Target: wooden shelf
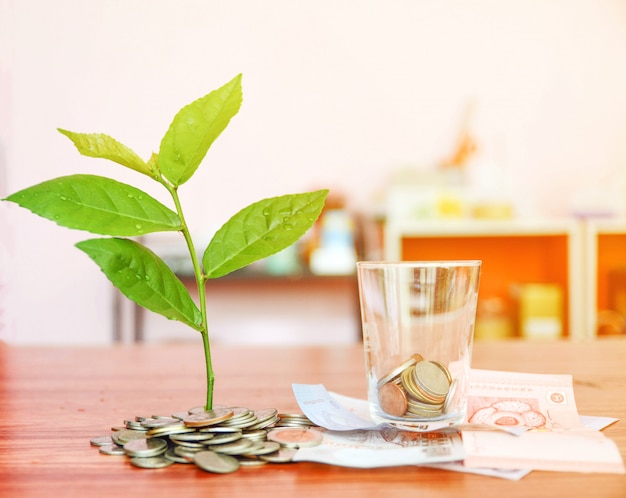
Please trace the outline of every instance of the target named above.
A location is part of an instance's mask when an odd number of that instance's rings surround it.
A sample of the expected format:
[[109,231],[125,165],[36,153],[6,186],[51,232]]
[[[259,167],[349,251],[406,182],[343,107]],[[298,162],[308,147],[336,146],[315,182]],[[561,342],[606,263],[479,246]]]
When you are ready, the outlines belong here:
[[588,333],[583,325],[582,297],[580,291],[583,287],[582,254],[582,235],[580,221],[564,220],[449,221],[405,222],[391,222],[385,226],[385,260],[426,260],[479,259],[483,261],[479,299],[495,297],[505,300],[511,307],[510,286],[517,283],[551,283],[559,285],[563,289],[564,305],[563,328],[568,337],[583,337]]
[[614,303],[611,303],[609,276],[611,271],[626,268],[626,220],[597,219],[585,221],[585,302],[589,304],[586,308],[585,323],[586,328],[596,331],[598,327],[598,310],[609,310]]

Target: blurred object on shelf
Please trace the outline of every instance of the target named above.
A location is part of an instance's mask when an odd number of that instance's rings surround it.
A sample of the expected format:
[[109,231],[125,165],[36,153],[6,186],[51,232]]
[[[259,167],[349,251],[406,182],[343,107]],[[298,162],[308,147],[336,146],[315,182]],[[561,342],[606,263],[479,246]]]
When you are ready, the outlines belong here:
[[559,285],[544,283],[526,283],[512,285],[512,297],[517,306],[516,312],[517,316],[518,335],[524,338],[535,339],[552,339],[561,337],[563,333],[563,292]]
[[495,201],[478,201],[472,204],[472,217],[478,219],[489,219],[493,220],[502,219],[511,219],[513,216],[513,207],[510,202],[503,201],[499,203]]
[[[387,197],[387,218],[395,220],[456,219],[509,219],[513,217],[514,211],[512,199],[500,161],[492,159],[494,146],[487,146],[477,137],[482,134],[475,131],[475,102],[471,99],[464,109],[460,129],[451,154],[429,170],[413,170],[408,168],[397,172],[392,176]],[[490,136],[492,131],[485,131]]]
[[476,153],[478,148],[476,139],[473,135],[472,127],[475,111],[475,104],[474,100],[469,100],[466,105],[462,114],[460,128],[454,150],[451,156],[442,162],[441,167],[445,169],[464,169],[470,160]]
[[416,171],[404,170],[393,175],[392,182],[387,192],[386,215],[387,219],[400,220],[418,220],[448,218],[460,219],[468,216],[467,208],[466,189],[455,176],[446,171]]
[[475,327],[475,339],[506,339],[512,337],[514,334],[513,326],[506,302],[503,298],[492,296],[494,297],[479,298],[477,309]]
[[[623,316],[626,316],[626,267],[625,267],[611,269],[608,273],[609,308],[618,312]],[[626,254],[624,256],[626,260]]]
[[[394,176],[392,183],[387,192],[386,217],[392,220],[471,219],[510,219],[514,217],[514,205],[509,197],[501,175],[494,173],[491,180],[478,180],[489,176],[486,172],[474,175],[474,185],[459,183],[445,171],[411,173],[406,172]],[[476,169],[483,168],[488,171],[486,164],[476,164]]]
[[312,251],[309,264],[311,272],[318,275],[345,275],[355,273],[357,256],[355,248],[355,225],[352,215],[344,209],[332,209],[323,212],[320,219],[319,246]]
[[299,275],[302,271],[302,267],[298,251],[297,243],[289,246],[281,251],[266,258],[264,262],[264,267],[266,272],[271,275]]
[[600,187],[588,186],[578,192],[573,196],[570,209],[572,215],[579,218],[616,218],[626,216],[626,197],[618,182],[616,182]]
[[626,267],[619,268],[614,268],[608,271],[608,309],[598,311],[597,324],[597,335],[610,335],[626,333]]
[[626,318],[621,314],[613,310],[599,310],[597,316],[596,333],[598,336],[613,335],[618,335],[626,333]]
[[311,236],[307,245],[307,259],[310,271],[315,275],[347,275],[354,274],[356,270],[357,252],[357,239],[355,218],[347,209],[344,196],[331,191],[324,208],[318,220],[312,230]]

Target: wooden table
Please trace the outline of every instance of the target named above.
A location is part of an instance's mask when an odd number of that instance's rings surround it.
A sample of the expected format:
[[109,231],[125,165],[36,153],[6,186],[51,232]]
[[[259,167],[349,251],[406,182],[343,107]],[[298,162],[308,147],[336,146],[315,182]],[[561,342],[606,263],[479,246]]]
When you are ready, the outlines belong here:
[[[33,496],[57,497],[185,497],[189,496],[252,497],[384,497],[401,496],[499,498],[549,496],[625,497],[626,475],[535,472],[516,482],[488,477],[408,466],[368,470],[337,467],[312,463],[273,464],[225,475],[208,474],[191,465],[177,465],[158,470],[135,469],[124,457],[103,456],[88,443],[91,437],[109,433],[109,428],[137,415],[167,414],[204,403],[203,360],[200,344],[184,345],[142,345],[95,348],[56,348],[0,347],[0,404],[2,429],[0,434],[0,495],[21,498]],[[350,396],[365,398],[365,376],[361,347],[248,349],[213,346],[214,364],[217,374],[216,403],[262,408],[273,406],[284,412],[300,411],[291,391],[291,383],[323,383],[331,390]],[[577,402],[580,414],[621,418],[620,422],[604,430],[619,446],[622,456],[626,456],[626,338],[609,338],[588,342],[479,342],[475,345],[473,367],[480,368],[543,373],[573,373]]]

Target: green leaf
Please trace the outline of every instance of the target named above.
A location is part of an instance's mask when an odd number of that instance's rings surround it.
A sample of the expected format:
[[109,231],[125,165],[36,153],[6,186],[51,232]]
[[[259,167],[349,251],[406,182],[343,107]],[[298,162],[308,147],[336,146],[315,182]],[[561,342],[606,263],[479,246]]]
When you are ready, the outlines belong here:
[[73,132],[59,128],[58,131],[66,136],[71,140],[82,155],[90,157],[107,159],[151,177],[156,178],[144,160],[140,157],[131,149],[108,135],[96,133],[90,134]]
[[92,175],[71,175],[50,180],[12,194],[6,200],[14,202],[38,215],[51,220],[62,226],[105,235],[134,236],[157,231],[173,231],[181,229],[181,220],[177,214],[146,193],[132,186],[104,177]]
[[86,240],[75,244],[78,248],[86,253],[101,269],[112,283],[127,297],[139,305],[168,318],[182,322],[199,331],[203,331],[201,314],[186,288],[166,264],[153,252],[144,246],[129,239],[117,238],[99,238]]
[[213,237],[204,253],[202,261],[207,278],[217,278],[280,251],[297,241],[315,222],[319,216],[329,190],[320,190],[313,192],[281,196],[261,200],[243,209],[224,224]]
[[158,162],[162,175],[175,186],[185,183],[195,172],[212,144],[227,126],[231,118],[236,115],[239,110],[242,101],[241,74],[220,88],[182,108],[176,115],[161,142],[159,151]]

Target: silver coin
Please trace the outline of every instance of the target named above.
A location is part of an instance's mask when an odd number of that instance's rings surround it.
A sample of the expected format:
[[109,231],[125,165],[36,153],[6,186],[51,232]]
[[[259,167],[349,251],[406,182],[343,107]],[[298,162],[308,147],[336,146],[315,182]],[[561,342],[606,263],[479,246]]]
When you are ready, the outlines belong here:
[[149,457],[161,455],[167,450],[167,443],[164,439],[154,438],[148,439],[138,439],[127,442],[124,446],[124,450],[129,457]]
[[155,469],[167,467],[175,463],[161,456],[157,456],[155,457],[134,457],[130,459],[131,464],[137,467],[149,469]]
[[457,379],[454,379],[451,384],[450,389],[443,405],[442,409],[443,413],[448,413],[450,406],[451,403],[454,398],[458,386],[458,382]]
[[193,456],[190,457],[192,458],[186,458],[182,456],[177,455],[175,452],[175,448],[169,448],[163,455],[163,457],[175,463],[179,463],[188,464],[193,462]]
[[200,451],[194,455],[194,463],[200,468],[208,472],[219,473],[229,473],[237,471],[239,469],[240,465],[239,461],[233,456],[223,454],[219,454],[212,451]]
[[185,424],[190,427],[202,427],[215,425],[228,419],[233,416],[233,411],[230,409],[215,409],[207,411],[199,412],[189,415],[183,420]]
[[274,419],[278,414],[278,410],[274,408],[264,408],[266,409],[254,410],[254,413],[260,423],[270,419]]
[[99,451],[101,454],[108,455],[122,456],[126,455],[124,448],[115,444],[111,444],[107,445],[103,445],[99,447]]
[[240,407],[236,406],[227,408],[233,412],[233,418],[247,417],[252,414],[253,414],[253,410],[250,409],[246,407]]
[[255,457],[250,457],[242,456],[238,458],[238,459],[240,466],[245,467],[259,467],[267,464],[269,462],[261,460]]
[[181,411],[179,412],[175,412],[171,414],[172,418],[174,418],[178,420],[182,420],[190,414],[186,411]]
[[310,420],[307,416],[303,414],[292,413],[290,414],[286,413],[282,413],[277,416],[282,420],[297,420],[305,422],[310,422]]
[[250,431],[251,430],[253,430],[264,429],[273,425],[279,421],[280,420],[278,416],[277,415],[273,417],[259,422],[257,422],[257,423],[247,427],[246,429]]
[[176,424],[180,424],[181,422],[179,419],[171,417],[164,417],[155,417],[143,420],[141,423],[142,426],[148,429],[164,427],[169,425]]
[[203,433],[195,431],[190,433],[174,434],[170,435],[169,439],[174,442],[198,442],[207,441],[214,438],[214,434],[210,433]]
[[259,423],[257,418],[251,410],[247,415],[243,416],[233,417],[219,424],[224,427],[230,427],[245,428],[253,425]]
[[145,431],[140,431],[125,429],[126,430],[119,431],[112,434],[111,436],[114,442],[122,446],[126,443],[132,440],[139,439],[146,439],[147,435]]
[[167,436],[194,433],[197,431],[194,428],[188,427],[181,423],[177,423],[161,427],[149,429],[146,434],[151,437],[158,436]]
[[185,459],[190,462],[193,462],[195,454],[201,451],[205,451],[205,449],[195,448],[190,448],[179,446],[173,448],[174,454],[180,457]]
[[180,447],[190,448],[203,449],[206,447],[204,443],[199,442],[179,441],[171,441],[177,446],[182,446]]
[[255,448],[249,448],[245,453],[245,455],[253,455],[257,456],[264,455],[276,452],[280,450],[280,444],[276,442],[272,441],[266,441],[261,443]]
[[260,430],[247,431],[243,433],[242,432],[242,437],[253,441],[263,441],[266,439],[267,431],[262,429],[258,429]]
[[217,445],[208,445],[208,449],[221,454],[236,455],[240,455],[245,453],[247,449],[251,447],[253,443],[247,439],[242,438],[238,440],[230,443],[221,444]]
[[309,418],[302,414],[278,414],[279,420],[274,424],[278,427],[311,427],[316,426]]
[[239,432],[233,433],[217,434],[211,439],[207,441],[207,444],[214,445],[230,443],[238,440],[242,438],[242,433],[240,430]]
[[242,434],[242,429],[234,427],[216,426],[212,426],[210,427],[204,427],[197,430],[198,432],[203,433],[227,434],[237,434],[235,433]]
[[[197,407],[193,407],[188,410],[188,414],[202,413],[203,412],[207,411],[204,406],[195,406]],[[226,409],[228,408],[224,405],[213,405],[212,410],[221,410]]]
[[135,420],[128,420],[124,421],[124,426],[128,429],[145,431],[146,429],[141,423],[141,421]]
[[113,444],[113,440],[111,436],[112,435],[109,435],[105,436],[95,437],[90,440],[90,444],[93,446],[97,446],[98,447]]
[[287,463],[292,461],[294,456],[297,452],[297,449],[285,448],[280,448],[277,452],[258,456],[259,459],[273,463]]

